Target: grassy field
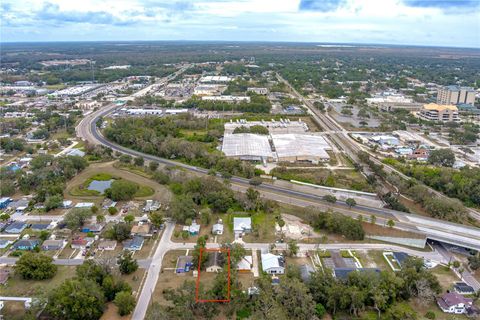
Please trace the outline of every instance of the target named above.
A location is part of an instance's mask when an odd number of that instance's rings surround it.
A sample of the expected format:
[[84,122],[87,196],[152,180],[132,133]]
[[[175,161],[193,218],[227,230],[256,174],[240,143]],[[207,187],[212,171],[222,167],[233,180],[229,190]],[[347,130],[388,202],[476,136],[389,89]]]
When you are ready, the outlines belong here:
[[95,163],[90,165],[78,175],[73,178],[68,184],[64,196],[67,199],[78,201],[77,197],[83,201],[87,200],[94,201],[98,200],[100,196],[76,196],[71,194],[71,191],[78,186],[84,184],[86,180],[98,174],[107,174],[113,177],[120,178],[133,182],[141,186],[150,187],[153,193],[147,196],[145,195],[147,194],[145,187],[139,197],[139,198],[143,199],[147,197],[164,203],[169,201],[171,197],[171,193],[168,188],[155,182],[143,176],[126,170],[122,170],[114,166],[115,162],[104,162],[102,163]]
[[75,276],[75,266],[59,266],[56,275],[52,279],[39,281],[33,280],[23,280],[20,276],[12,274],[6,285],[0,287],[0,295],[5,296],[13,296],[30,297],[43,296],[49,292],[53,289],[57,287],[66,279],[71,278]]

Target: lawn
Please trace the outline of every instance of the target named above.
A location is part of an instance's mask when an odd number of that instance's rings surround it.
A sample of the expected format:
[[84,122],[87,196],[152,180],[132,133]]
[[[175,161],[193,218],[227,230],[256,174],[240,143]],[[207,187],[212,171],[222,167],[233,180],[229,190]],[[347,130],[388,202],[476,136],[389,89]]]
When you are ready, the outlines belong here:
[[53,289],[57,287],[66,279],[71,278],[75,276],[75,266],[59,266],[56,275],[52,279],[39,281],[33,280],[23,280],[20,276],[12,274],[6,285],[0,287],[0,295],[5,296],[15,296],[28,297],[43,296],[48,293]]
[[[243,240],[246,242],[263,242],[267,243],[274,242],[278,239],[275,234],[275,215],[261,212],[251,214],[252,222],[252,233],[243,236]],[[233,232],[233,217],[247,217],[251,215],[245,213],[239,212],[237,213],[229,214],[224,221],[227,227]]]
[[437,278],[444,291],[451,289],[455,282],[460,281],[460,280],[452,270],[445,266],[439,265],[434,268],[430,270]]

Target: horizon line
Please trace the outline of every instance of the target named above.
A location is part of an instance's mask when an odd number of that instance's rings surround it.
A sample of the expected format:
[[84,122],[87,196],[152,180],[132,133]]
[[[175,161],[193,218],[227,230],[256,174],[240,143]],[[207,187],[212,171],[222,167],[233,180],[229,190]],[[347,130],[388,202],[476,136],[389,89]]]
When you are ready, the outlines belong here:
[[10,41],[0,41],[0,45],[9,44],[30,44],[53,43],[116,43],[127,42],[131,43],[140,42],[192,42],[215,43],[270,43],[299,44],[315,44],[338,45],[372,46],[386,46],[409,47],[436,48],[466,49],[471,49],[480,50],[480,47],[457,46],[437,45],[405,44],[380,43],[370,42],[333,42],[311,41],[300,41],[278,40],[274,41],[268,40],[193,40],[177,39],[175,40],[54,40]]

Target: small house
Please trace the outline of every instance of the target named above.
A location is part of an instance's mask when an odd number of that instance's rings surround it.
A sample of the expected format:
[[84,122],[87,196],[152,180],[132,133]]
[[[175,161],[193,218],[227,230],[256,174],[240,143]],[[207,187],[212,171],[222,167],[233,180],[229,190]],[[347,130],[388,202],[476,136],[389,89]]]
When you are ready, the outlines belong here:
[[144,238],[140,236],[136,236],[132,238],[134,239],[130,239],[123,242],[123,245],[125,250],[134,251],[138,251],[142,249],[144,241]]
[[31,229],[34,231],[40,231],[49,229],[50,224],[47,224],[40,223],[36,224],[32,224]]
[[146,203],[143,209],[143,212],[150,212],[158,210],[160,207],[160,202],[152,200],[146,200]]
[[213,251],[215,252],[210,252],[207,263],[206,272],[215,272],[217,273],[222,270],[223,262],[223,258],[222,253],[218,251]]
[[179,256],[177,259],[176,268],[175,266],[175,271],[177,274],[180,273],[186,273],[190,271],[193,265],[193,257],[191,256]]
[[468,295],[475,294],[475,291],[473,287],[463,282],[457,282],[454,286],[453,288],[456,293],[463,295]]
[[224,227],[222,223],[217,223],[213,225],[212,230],[212,234],[215,235],[222,235],[223,233]]
[[71,243],[71,248],[74,249],[84,249],[88,248],[94,243],[95,239],[91,237],[81,237],[81,236],[73,239]]
[[33,250],[40,244],[40,240],[22,239],[20,240],[19,240],[13,244],[13,249],[18,250]]
[[252,256],[245,256],[238,262],[237,266],[238,272],[251,272],[253,267],[253,260]]
[[8,247],[8,245],[9,245],[13,242],[10,240],[4,239],[0,239],[0,249],[4,249]]
[[189,226],[185,226],[183,227],[183,231],[188,231],[190,235],[198,235],[200,231],[200,225],[195,222],[197,221],[193,220],[191,225]]
[[73,202],[70,200],[64,200],[62,203],[61,208],[67,209],[72,207],[73,206]]
[[242,237],[243,234],[250,233],[252,230],[251,218],[249,217],[234,217],[234,233],[236,238],[241,237]]
[[146,223],[139,223],[138,225],[134,225],[131,230],[131,235],[133,236],[137,236],[148,237],[152,236],[151,229],[152,229],[150,224]]
[[12,199],[7,197],[3,197],[1,198],[0,199],[0,209],[4,209],[8,206],[11,201],[12,203]]
[[93,207],[95,204],[91,202],[79,202],[81,203],[77,203],[74,207],[75,208],[85,209],[89,209]]
[[22,232],[25,228],[26,230],[27,224],[23,222],[14,222],[6,227],[4,231],[7,233],[14,234],[18,234]]
[[73,148],[65,155],[70,156],[76,156],[83,157],[85,156],[85,152],[81,150],[76,148]]
[[112,207],[112,208],[116,206],[117,204],[118,203],[108,198],[105,198],[102,203],[102,208],[106,210]]
[[285,261],[283,257],[269,253],[265,253],[267,254],[261,254],[262,268],[263,271],[269,274],[284,274],[285,272]]
[[113,240],[103,240],[99,242],[98,247],[99,250],[111,251],[115,250],[115,249],[117,245],[117,241]]
[[66,241],[58,239],[60,240],[45,240],[42,245],[42,250],[46,251],[53,250],[59,250],[63,248],[65,244],[65,242]]
[[466,313],[467,309],[473,306],[473,300],[469,298],[466,298],[460,294],[454,292],[450,292],[443,295],[437,298],[437,303],[440,308],[444,313],[461,314]]
[[16,213],[22,214],[27,208],[29,204],[30,201],[26,198],[23,198],[12,202],[8,204],[8,208]]
[[104,226],[104,224],[89,224],[91,225],[86,225],[82,227],[81,232],[88,233],[90,232],[95,233],[99,233],[103,230]]

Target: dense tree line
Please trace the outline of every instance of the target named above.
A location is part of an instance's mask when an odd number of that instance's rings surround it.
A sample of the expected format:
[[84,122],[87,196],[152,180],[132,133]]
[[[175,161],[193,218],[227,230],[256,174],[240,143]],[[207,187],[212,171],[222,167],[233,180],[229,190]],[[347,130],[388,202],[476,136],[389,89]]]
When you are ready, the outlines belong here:
[[93,260],[86,260],[83,264],[76,267],[76,275],[74,278],[65,280],[61,285],[51,291],[48,295],[48,301],[45,310],[47,314],[57,319],[80,320],[93,319],[99,319],[103,314],[106,302],[113,301],[119,309],[119,314],[123,316],[132,312],[135,305],[135,299],[132,295],[132,290],[129,284],[122,280],[112,272],[112,268],[109,264],[96,262]]
[[259,95],[249,92],[248,94],[251,98],[250,102],[245,102],[245,101],[233,103],[226,102],[220,101],[213,101],[203,100],[195,96],[178,106],[182,107],[191,108],[200,110],[229,111],[245,112],[256,113],[269,113],[271,108],[271,104],[267,97]]
[[195,166],[210,168],[222,173],[228,173],[232,175],[238,175],[250,178],[255,175],[255,170],[252,165],[238,160],[225,157],[222,153],[215,151],[207,144],[196,141],[190,141],[181,138],[180,131],[182,124],[170,118],[153,118],[128,118],[118,119],[109,127],[105,129],[105,136],[110,140],[127,147],[150,154],[166,158],[179,160]]

